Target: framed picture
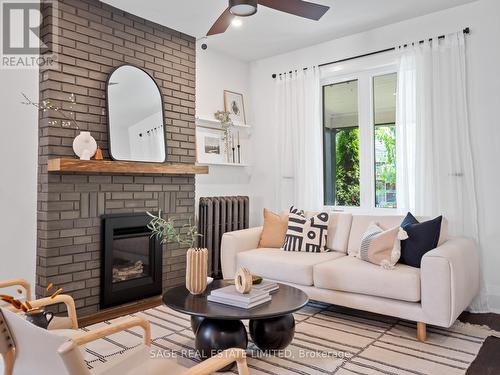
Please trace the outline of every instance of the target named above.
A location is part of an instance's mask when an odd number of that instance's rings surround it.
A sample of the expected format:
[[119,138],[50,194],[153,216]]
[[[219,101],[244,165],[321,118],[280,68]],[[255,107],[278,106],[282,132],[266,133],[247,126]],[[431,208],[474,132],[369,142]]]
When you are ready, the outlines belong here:
[[246,119],[245,112],[243,95],[239,93],[231,92],[233,91],[224,90],[224,107],[225,111],[229,112],[232,120],[234,124],[239,125],[246,125]]
[[226,161],[226,157],[224,153],[224,149],[222,139],[222,134],[221,130],[217,129],[201,128],[197,128],[197,158],[199,163],[223,163]]

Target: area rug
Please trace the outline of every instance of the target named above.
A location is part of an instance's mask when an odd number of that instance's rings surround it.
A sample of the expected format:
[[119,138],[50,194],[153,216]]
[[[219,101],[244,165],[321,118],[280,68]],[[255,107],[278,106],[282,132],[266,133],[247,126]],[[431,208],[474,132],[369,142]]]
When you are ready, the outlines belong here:
[[[415,337],[416,332],[415,323],[389,317],[347,309],[315,302],[311,302],[296,314],[296,332],[294,340],[287,349],[273,355],[262,354],[251,341],[248,348],[249,364],[251,374],[301,374],[305,375],[322,374],[350,375],[355,374],[388,374],[429,375],[465,374],[467,369],[478,353],[484,341],[492,333],[486,328],[458,323],[447,329],[436,327],[428,327],[428,340],[424,343],[418,342]],[[194,347],[194,336],[191,330],[189,317],[162,306],[131,315],[150,320],[152,328],[152,350],[151,355],[157,358],[175,358],[185,366],[190,367],[198,363]],[[95,369],[108,361],[115,360],[141,342],[141,329],[135,328],[86,345],[86,360],[90,369]],[[83,331],[90,331],[114,321],[109,321],[86,327]]]

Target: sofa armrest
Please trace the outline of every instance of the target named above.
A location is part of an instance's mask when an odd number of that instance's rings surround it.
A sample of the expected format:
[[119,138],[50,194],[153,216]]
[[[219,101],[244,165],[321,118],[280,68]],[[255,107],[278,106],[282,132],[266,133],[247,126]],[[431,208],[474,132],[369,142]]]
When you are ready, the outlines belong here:
[[458,317],[472,301],[479,291],[480,270],[478,249],[476,244],[473,240],[464,238],[451,238],[435,249],[426,253],[422,259],[421,268],[421,294],[422,308],[425,315],[426,323],[434,324],[445,327],[451,326]]
[[239,252],[251,250],[257,248],[262,230],[262,226],[253,228],[225,233],[222,238],[221,247],[221,263],[223,276],[225,279],[229,279],[233,278],[236,272],[236,257]]

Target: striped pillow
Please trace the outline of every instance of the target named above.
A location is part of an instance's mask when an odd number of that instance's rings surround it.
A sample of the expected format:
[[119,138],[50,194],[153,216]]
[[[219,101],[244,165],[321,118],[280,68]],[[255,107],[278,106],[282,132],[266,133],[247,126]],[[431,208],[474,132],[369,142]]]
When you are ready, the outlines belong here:
[[306,218],[303,213],[292,206],[290,210],[287,233],[286,232],[285,242],[282,249],[286,251],[317,252],[316,253],[326,251],[326,246],[329,216],[328,212],[321,212],[310,218]]
[[363,260],[382,266],[385,269],[393,269],[400,257],[401,241],[407,238],[406,232],[398,226],[385,231],[375,223],[371,223],[362,238],[360,252],[356,256]]

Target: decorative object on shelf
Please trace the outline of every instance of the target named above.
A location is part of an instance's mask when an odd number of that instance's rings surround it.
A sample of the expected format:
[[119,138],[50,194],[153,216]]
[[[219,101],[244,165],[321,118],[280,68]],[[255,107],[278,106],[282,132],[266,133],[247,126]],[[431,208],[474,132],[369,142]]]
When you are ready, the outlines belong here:
[[210,163],[219,164],[227,162],[226,137],[226,132],[221,133],[221,129],[201,128],[197,130],[197,161],[200,163]]
[[246,120],[243,95],[242,94],[226,90],[224,90],[224,110],[230,113],[230,117],[233,123],[239,125],[246,125]]
[[79,135],[74,139],[73,144],[73,149],[75,154],[82,160],[89,160],[96,154],[97,148],[97,144],[95,139],[91,136],[90,132],[86,131],[81,131]]
[[[72,110],[73,106],[76,102],[76,97],[74,93],[69,95],[68,100],[70,101],[69,112],[61,108],[54,105],[50,100],[46,99],[39,103],[32,101],[25,93],[21,93],[25,100],[26,101],[20,102],[25,105],[30,105],[36,107],[40,111],[44,113],[50,110],[61,114],[65,118],[62,120],[60,120],[60,126],[63,128],[69,128],[73,126],[74,129],[79,130],[80,128],[76,120],[76,115]],[[59,120],[49,120],[48,124],[52,126],[59,126],[59,121]]]
[[103,156],[102,151],[99,146],[98,146],[96,151],[94,159],[97,160],[104,160]]
[[214,115],[215,119],[219,121],[221,125],[221,130],[223,131],[222,140],[224,147],[224,152],[227,162],[231,162],[230,158],[230,154],[232,134],[232,130],[233,124],[232,120],[228,111],[217,111]]
[[232,156],[232,160],[230,160],[234,163],[236,163],[235,151],[234,136],[231,136],[231,140]]
[[253,282],[252,275],[248,269],[244,267],[242,267],[236,272],[235,277],[235,286],[237,291],[242,294],[247,294],[251,291]]
[[240,137],[240,133],[238,130],[238,141],[237,145],[238,153],[238,164],[241,164],[241,150]]
[[186,287],[189,292],[194,295],[198,295],[203,293],[207,287],[208,267],[208,249],[191,248],[187,251],[186,262]]

